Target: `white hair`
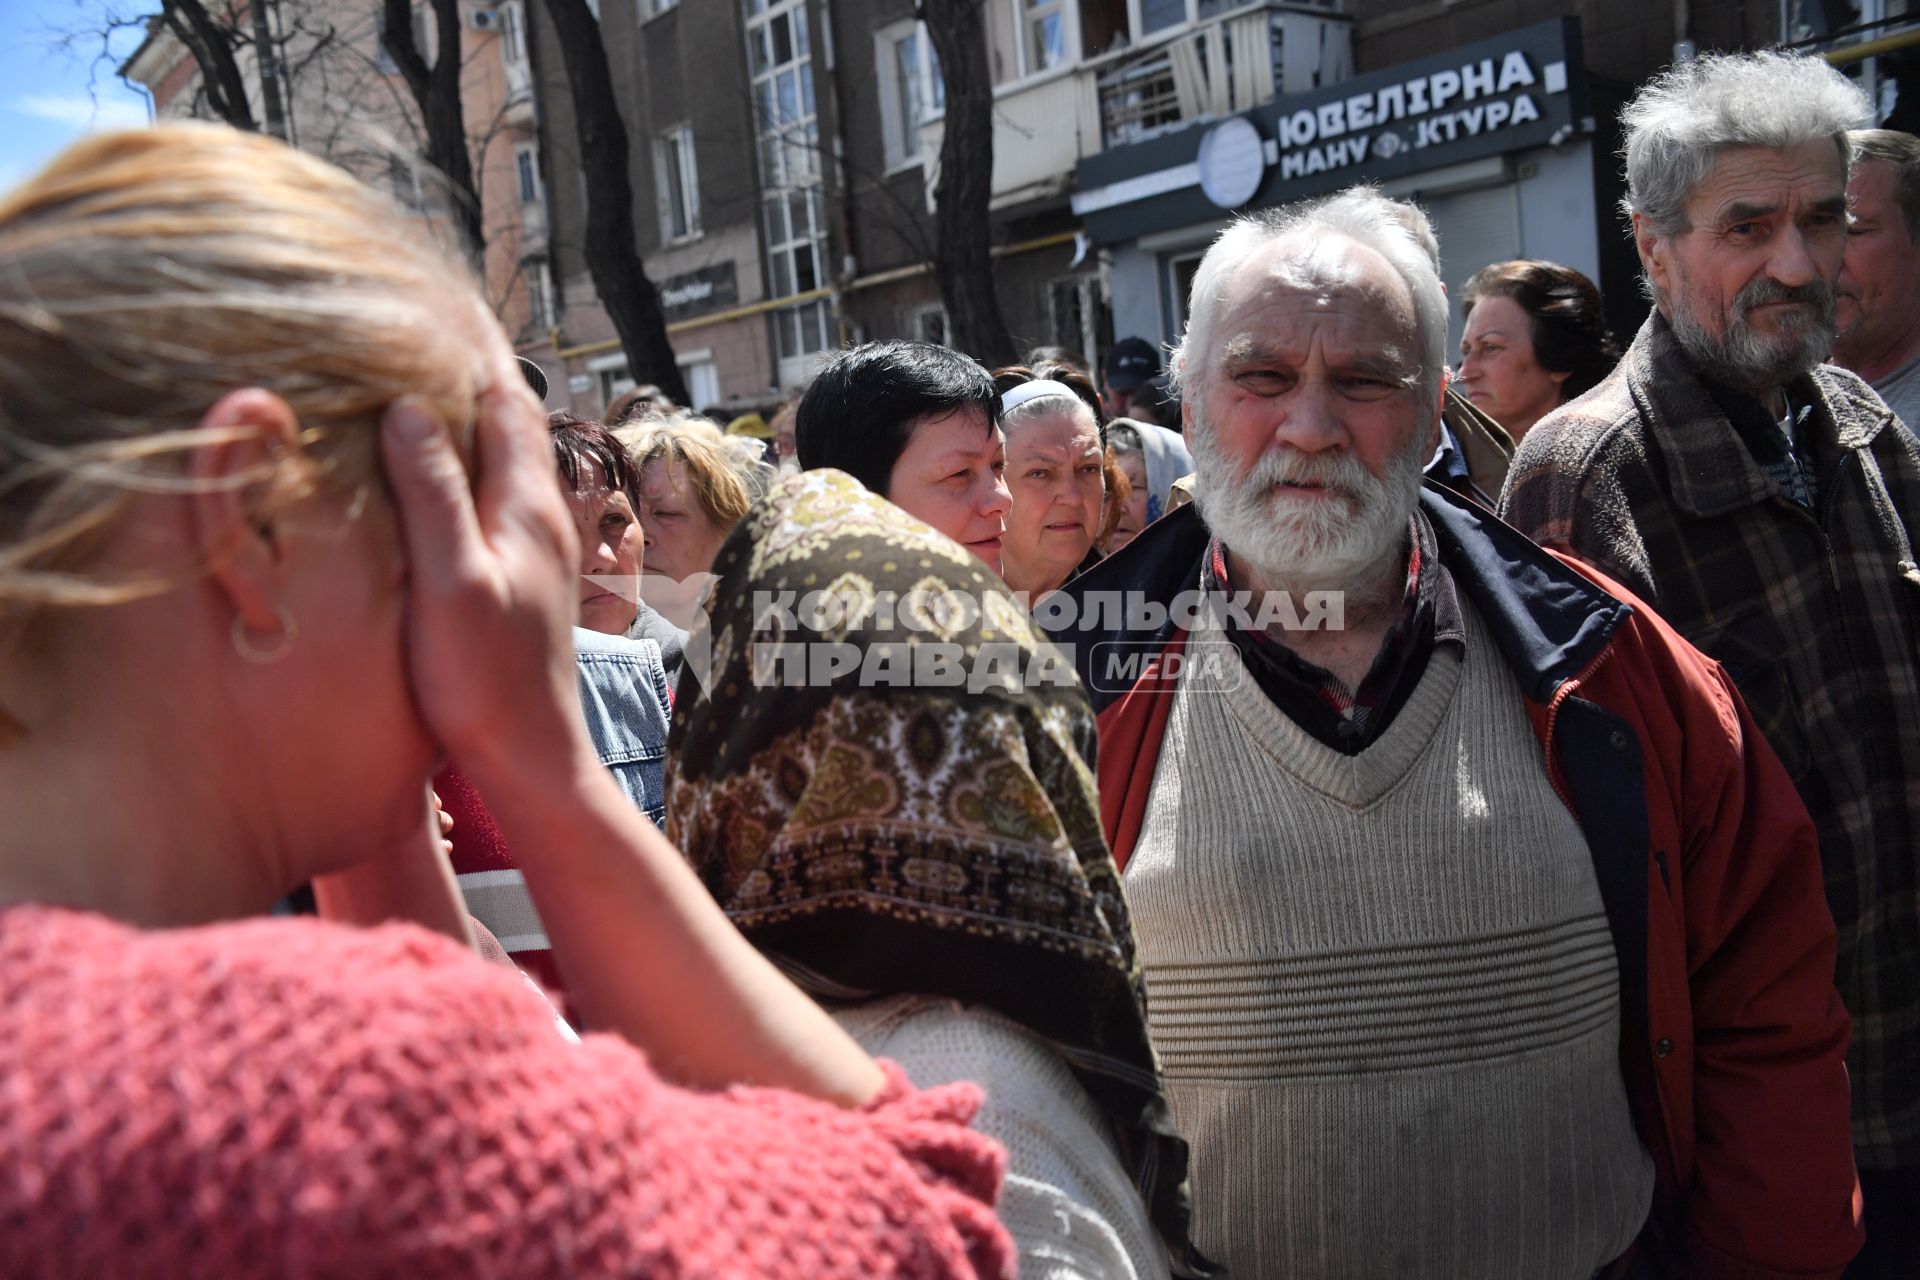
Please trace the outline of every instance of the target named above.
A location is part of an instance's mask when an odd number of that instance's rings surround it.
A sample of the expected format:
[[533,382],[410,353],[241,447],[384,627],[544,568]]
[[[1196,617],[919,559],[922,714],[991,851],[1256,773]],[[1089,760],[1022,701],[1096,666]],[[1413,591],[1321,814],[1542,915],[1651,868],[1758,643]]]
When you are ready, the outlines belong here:
[[1686,204],[1725,150],[1742,146],[1784,150],[1815,141],[1832,140],[1845,170],[1852,159],[1848,132],[1872,124],[1871,100],[1861,88],[1819,57],[1769,51],[1701,56],[1676,65],[1648,82],[1622,111],[1627,190],[1621,206],[1626,215],[1640,214],[1655,235],[1672,235],[1687,231]]
[[1437,247],[1427,218],[1416,206],[1386,197],[1374,188],[1360,185],[1323,198],[1263,211],[1238,219],[1220,233],[1201,260],[1193,280],[1188,324],[1170,360],[1170,384],[1182,395],[1205,380],[1212,351],[1212,326],[1231,280],[1258,252],[1283,239],[1297,237],[1309,253],[1316,237],[1326,234],[1341,235],[1382,255],[1403,280],[1413,300],[1420,361],[1413,383],[1421,392],[1423,418],[1434,413],[1446,367],[1447,304],[1438,269]]
[[1089,405],[1070,390],[1045,392],[1017,404],[1003,413],[1000,424],[1004,434],[1010,437],[1019,425],[1043,418],[1062,416],[1073,418],[1081,425],[1091,427],[1097,432],[1099,428],[1098,419]]

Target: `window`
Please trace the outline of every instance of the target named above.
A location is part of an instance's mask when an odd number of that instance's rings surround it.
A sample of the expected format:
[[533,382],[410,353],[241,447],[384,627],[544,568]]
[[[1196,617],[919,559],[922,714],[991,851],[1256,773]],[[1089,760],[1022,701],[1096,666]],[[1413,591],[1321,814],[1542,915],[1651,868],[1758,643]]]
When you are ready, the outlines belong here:
[[640,13],[642,20],[657,16],[678,7],[679,0],[640,0]]
[[944,109],[944,87],[932,48],[922,24],[910,21],[890,25],[875,35],[875,62],[881,97],[881,120],[887,169],[891,170],[917,163],[921,160],[921,125]]
[[1192,287],[1203,252],[1195,250],[1182,253],[1167,259],[1167,283],[1170,292],[1168,312],[1172,322],[1162,325],[1165,332],[1180,333],[1190,310]]
[[588,364],[589,371],[595,381],[603,409],[627,391],[632,389],[636,384],[630,373],[626,357],[622,354],[591,359]]
[[523,264],[529,307],[529,328],[536,332],[546,331],[556,323],[553,293],[547,262],[542,258],[529,258]]
[[660,212],[662,241],[669,243],[694,238],[700,234],[698,187],[693,134],[689,126],[679,125],[665,131],[655,142],[656,187]]
[[[811,37],[805,0],[742,0],[762,193],[762,230],[769,297],[776,299],[808,294],[826,284],[822,265],[826,252],[826,234],[822,217],[819,142],[810,53]],[[773,312],[770,317],[781,385],[797,384],[811,371],[815,353],[827,351],[834,341],[826,300],[811,299]]]
[[511,0],[500,7],[501,59],[510,104],[531,101],[531,67],[528,56],[525,12],[519,0]]
[[1051,338],[1054,343],[1078,354],[1092,367],[1098,367],[1098,355],[1112,344],[1112,319],[1101,289],[1098,273],[1089,272],[1056,279],[1049,283],[1049,310]]
[[[1078,42],[1077,3],[1070,5],[1068,0],[994,0],[987,10],[987,31],[992,74],[996,84],[1009,83],[1067,65],[1077,53]],[[1139,0],[1143,4],[1151,4],[1154,0]],[[1187,0],[1175,0],[1183,6]]]
[[520,203],[524,206],[537,204],[541,201],[536,149],[530,145],[522,145],[515,148],[515,163]]
[[773,195],[765,200],[763,212],[769,272],[769,293],[775,297],[807,292],[824,285],[820,264],[821,247],[820,196],[818,188],[807,188]]
[[502,56],[508,66],[518,66],[524,64],[527,58],[523,25],[524,19],[518,4],[509,2],[501,7]]
[[916,307],[908,311],[906,328],[908,337],[916,341],[943,346],[949,345],[950,328],[945,307],[937,302]]
[[830,326],[826,301],[819,300],[775,313],[778,351],[782,362],[792,361],[829,350],[828,334]]
[[774,188],[819,182],[819,135],[810,58],[810,38],[804,0],[746,0],[749,5],[763,14],[749,19],[747,34],[759,163],[763,188]]
[[[1138,37],[1148,36],[1194,22],[1204,22],[1236,9],[1247,7],[1249,0],[1135,0],[1138,6],[1134,29]],[[1291,0],[1292,6],[1337,12],[1340,7],[1338,0]]]
[[[412,11],[413,40],[416,49],[429,66],[433,64],[438,35],[430,14],[430,6],[415,6]],[[377,70],[386,75],[398,75],[400,70],[389,53],[384,40],[385,24],[385,5],[375,5],[374,22],[377,45],[375,58]]]
[[1063,0],[1016,0],[1022,10],[1023,37],[1026,74],[1034,74],[1063,65],[1067,62],[1066,17]]
[[1141,0],[1141,28],[1144,35],[1179,25],[1189,20],[1189,0]]
[[719,404],[721,399],[717,367],[712,357],[711,348],[698,351],[676,354],[676,361],[687,389],[690,407],[703,410]]

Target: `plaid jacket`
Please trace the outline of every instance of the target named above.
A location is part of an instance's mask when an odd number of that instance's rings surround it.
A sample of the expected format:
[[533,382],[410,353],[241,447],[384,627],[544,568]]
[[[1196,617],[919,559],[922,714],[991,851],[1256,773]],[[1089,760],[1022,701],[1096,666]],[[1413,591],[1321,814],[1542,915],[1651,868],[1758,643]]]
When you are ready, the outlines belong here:
[[1728,670],[1798,787],[1818,827],[1828,899],[1840,931],[1836,983],[1854,1017],[1851,1069],[1856,1157],[1864,1169],[1920,1165],[1920,662],[1920,568],[1916,568],[1912,519],[1920,516],[1920,444],[1861,379],[1826,365],[1788,386],[1790,399],[1813,408],[1802,435],[1819,494],[1812,512],[1791,501],[1753,458],[1656,311],[1608,379],[1535,425],[1518,450],[1501,502],[1501,515],[1540,543],[1572,552],[1623,583]]

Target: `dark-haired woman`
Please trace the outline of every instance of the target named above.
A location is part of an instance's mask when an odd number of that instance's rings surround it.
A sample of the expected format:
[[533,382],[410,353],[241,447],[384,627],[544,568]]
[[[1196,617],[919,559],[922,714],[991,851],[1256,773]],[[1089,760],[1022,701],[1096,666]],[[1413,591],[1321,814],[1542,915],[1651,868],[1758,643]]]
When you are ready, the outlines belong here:
[[568,504],[580,537],[579,626],[606,634],[625,635],[634,624],[639,608],[638,590],[643,536],[636,512],[639,505],[637,478],[623,446],[604,425],[580,419],[566,410],[549,414],[549,431]]
[[1011,504],[1004,475],[1006,465],[996,386],[983,367],[963,353],[926,343],[885,340],[841,352],[820,371],[799,403],[795,426],[797,456],[802,469],[833,468],[847,472],[868,489],[957,542],[997,573],[1001,572],[1005,519]]
[[1589,278],[1571,267],[1539,260],[1515,260],[1492,264],[1475,274],[1464,287],[1461,304],[1466,318],[1458,380],[1466,398],[1506,429],[1516,443],[1546,413],[1595,386],[1613,367],[1619,354],[1606,328],[1598,290]]

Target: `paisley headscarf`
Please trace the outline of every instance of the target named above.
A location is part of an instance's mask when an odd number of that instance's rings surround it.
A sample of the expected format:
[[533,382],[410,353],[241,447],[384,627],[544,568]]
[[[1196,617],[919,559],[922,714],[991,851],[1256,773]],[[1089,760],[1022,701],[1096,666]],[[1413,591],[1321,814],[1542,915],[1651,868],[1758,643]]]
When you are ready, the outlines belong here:
[[834,470],[813,470],[780,482],[735,528],[714,562],[719,581],[692,633],[670,741],[667,830],[741,931],[816,997],[844,1001],[903,994],[942,996],[995,1009],[1050,1041],[1112,1122],[1121,1153],[1180,1273],[1208,1273],[1188,1241],[1187,1147],[1173,1130],[1145,1022],[1143,985],[1120,879],[1102,834],[1093,769],[1095,719],[1066,659],[1038,634],[1004,584],[964,549]]

